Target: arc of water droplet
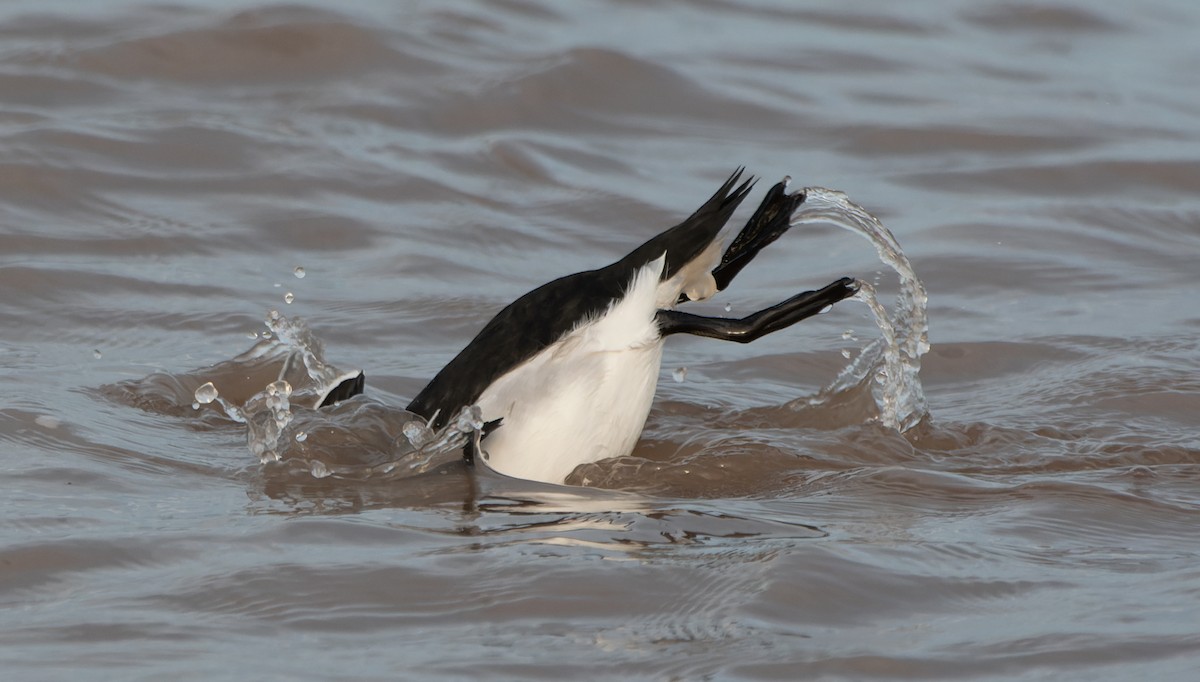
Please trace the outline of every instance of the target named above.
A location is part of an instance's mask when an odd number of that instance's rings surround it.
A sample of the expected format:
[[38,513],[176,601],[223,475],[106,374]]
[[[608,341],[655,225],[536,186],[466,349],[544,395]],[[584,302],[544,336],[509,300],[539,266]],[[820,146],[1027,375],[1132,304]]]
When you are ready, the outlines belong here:
[[[896,271],[900,279],[903,310],[914,316],[913,326],[924,334],[927,329],[927,322],[925,318],[926,290],[913,269],[911,263],[903,252],[893,233],[874,216],[860,206],[851,201],[844,192],[817,187],[805,188],[806,198],[791,224],[826,222],[863,236],[874,245],[881,260]],[[928,351],[927,340],[918,334],[911,347],[914,358]]]
[[865,303],[871,311],[881,332],[882,365],[878,370],[871,385],[872,393],[880,410],[880,420],[884,425],[904,431],[906,402],[905,397],[906,386],[902,379],[905,375],[896,329],[888,315],[886,310],[878,300],[874,287],[865,282],[859,282],[860,289],[854,298]]
[[[880,328],[885,346],[882,351],[883,368],[887,374],[881,393],[874,393],[881,412],[881,420],[903,431],[916,424],[927,412],[926,402],[919,380],[920,357],[928,351],[927,292],[893,234],[873,215],[850,200],[845,193],[818,187],[805,188],[805,200],[791,220],[791,225],[820,222],[834,225],[863,236],[874,245],[881,260],[896,272],[900,280],[900,292],[897,298],[895,315],[890,317],[877,300],[873,286],[859,280],[860,292],[855,298],[867,303]],[[838,380],[849,379],[847,371],[863,369],[860,363],[875,355],[870,344],[840,376]]]
[[[844,192],[819,187],[805,188],[805,200],[791,222],[793,226],[804,223],[825,222],[841,227],[864,237],[874,245],[881,260],[895,271],[900,279],[900,296],[897,313],[905,312],[911,324],[909,330],[900,330],[903,349],[910,358],[917,359],[928,351],[928,326],[926,314],[927,292],[892,232],[867,210],[850,200]],[[910,330],[916,333],[902,333]]]

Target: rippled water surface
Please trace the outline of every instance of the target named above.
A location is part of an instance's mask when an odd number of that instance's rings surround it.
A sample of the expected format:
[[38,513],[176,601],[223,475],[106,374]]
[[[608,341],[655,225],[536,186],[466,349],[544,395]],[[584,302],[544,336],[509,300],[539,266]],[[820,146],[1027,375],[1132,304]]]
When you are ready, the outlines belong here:
[[[1117,5],[949,0],[919,3],[701,2],[350,2],[337,4],[153,3],[18,0],[0,5],[0,660],[5,679],[1193,679],[1200,662],[1200,89],[1200,5],[1180,0]],[[324,417],[300,406],[279,440],[303,464],[379,466],[404,426],[403,405],[506,302],[553,277],[606,264],[693,211],[738,164],[763,178],[752,202],[778,177],[841,190],[887,223],[927,287],[930,349],[920,370],[931,416],[903,436],[871,419],[869,392],[822,393],[878,333],[867,308],[856,301],[748,346],[672,336],[646,432],[633,456],[580,468],[571,487],[518,482],[447,460],[416,476],[341,476],[304,466],[261,465],[242,427],[210,403],[192,409],[192,392],[261,338],[270,309],[305,321],[330,364],[367,370],[368,393]],[[692,308],[708,315],[745,314],[846,275],[875,283],[885,303],[897,295],[896,277],[861,239],[825,224],[793,228],[719,297]]]

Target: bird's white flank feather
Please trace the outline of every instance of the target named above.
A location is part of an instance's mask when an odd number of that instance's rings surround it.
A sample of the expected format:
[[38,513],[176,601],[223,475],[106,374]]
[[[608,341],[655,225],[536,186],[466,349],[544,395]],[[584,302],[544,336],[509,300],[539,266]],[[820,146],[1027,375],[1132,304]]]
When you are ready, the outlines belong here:
[[580,464],[629,454],[637,442],[649,412],[657,384],[663,343],[655,319],[667,282],[660,282],[665,264],[665,254],[636,271],[624,295],[595,319],[583,320],[560,340],[490,384],[478,400],[485,422],[501,418],[504,422],[483,442],[483,462],[500,473],[524,479],[561,483]]

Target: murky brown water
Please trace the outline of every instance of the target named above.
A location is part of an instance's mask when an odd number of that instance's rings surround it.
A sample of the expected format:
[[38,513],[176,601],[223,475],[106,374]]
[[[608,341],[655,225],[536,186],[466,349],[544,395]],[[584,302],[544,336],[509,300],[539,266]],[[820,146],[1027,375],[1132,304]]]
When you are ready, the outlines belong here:
[[[830,5],[719,0],[692,3],[350,2],[337,11],[236,2],[140,4],[51,0],[0,5],[0,596],[0,666],[6,679],[1113,679],[1191,680],[1200,666],[1200,94],[1200,5],[1182,0],[1116,5],[962,2]],[[355,418],[389,429],[389,417],[507,301],[550,278],[606,263],[689,213],[739,164],[762,176],[839,189],[884,218],[928,287],[931,349],[921,371],[932,419],[905,437],[869,422],[854,401],[799,411],[875,333],[864,306],[854,303],[749,346],[671,338],[656,406],[635,457],[587,471],[590,489],[522,483],[450,464],[417,479],[342,480],[260,468],[239,426],[158,395],[100,388],[160,372],[170,379],[245,351],[271,307],[305,318],[335,364],[366,369],[373,403]],[[819,227],[787,234],[702,313],[747,312],[846,274],[871,279],[883,268],[860,238]]]

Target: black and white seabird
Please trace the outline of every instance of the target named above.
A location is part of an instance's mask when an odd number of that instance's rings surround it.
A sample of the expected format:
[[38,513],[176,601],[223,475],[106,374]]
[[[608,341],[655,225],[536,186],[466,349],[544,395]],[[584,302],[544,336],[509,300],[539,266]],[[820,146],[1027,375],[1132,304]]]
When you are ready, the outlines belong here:
[[[676,304],[706,299],[723,289],[765,247],[787,231],[793,213],[805,198],[803,192],[787,193],[787,179],[775,185],[723,255],[719,232],[755,184],[752,178],[738,184],[744,169],[737,170],[691,217],[653,238],[609,266],[559,278],[526,293],[498,313],[455,358],[451,360],[409,404],[407,410],[425,418],[434,429],[441,429],[466,406],[478,405],[486,425],[478,454],[473,443],[464,452],[469,463],[479,458],[494,470],[513,477],[559,484],[580,464],[627,455],[633,450],[647,419],[658,379],[664,339],[673,334],[684,333],[745,343],[798,322],[857,292],[855,280],[844,277],[819,290],[802,293],[741,319],[712,318],[674,310]],[[346,393],[361,392],[361,378]]]
[[[479,406],[485,426],[481,442],[469,444],[463,453],[469,464],[480,458],[493,470],[512,477],[561,484],[578,465],[626,455],[633,451],[648,416],[658,379],[664,340],[669,335],[683,333],[745,343],[799,322],[858,292],[858,284],[846,276],[816,291],[804,291],[780,303],[740,319],[706,317],[675,310],[676,304],[707,299],[722,290],[761,250],[788,230],[792,215],[805,199],[804,192],[787,193],[788,179],[774,185],[723,254],[719,233],[755,184],[752,178],[738,184],[745,169],[738,169],[691,217],[651,239],[612,265],[559,278],[523,295],[493,317],[467,346],[434,377],[406,408],[439,431],[466,406]],[[363,374],[351,374],[317,402],[323,407],[363,392]]]

